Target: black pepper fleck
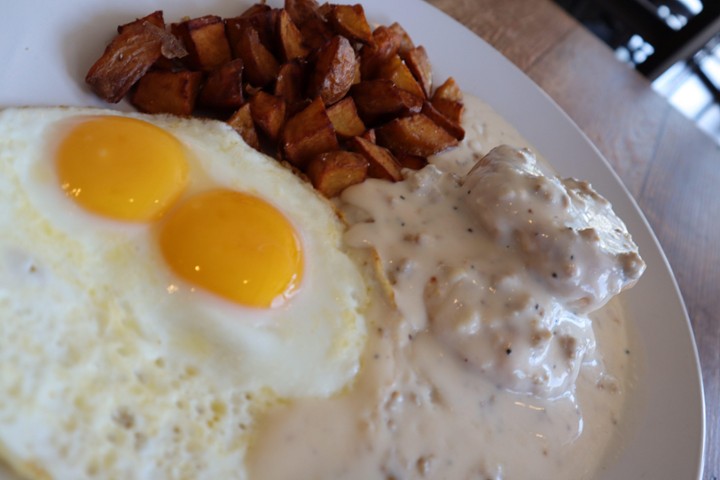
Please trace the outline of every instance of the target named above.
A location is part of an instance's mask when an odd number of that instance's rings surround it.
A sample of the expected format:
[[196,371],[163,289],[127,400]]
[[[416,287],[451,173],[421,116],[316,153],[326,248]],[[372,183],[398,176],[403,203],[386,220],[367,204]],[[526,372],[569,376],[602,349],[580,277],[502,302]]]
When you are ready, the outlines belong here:
[[557,278],[558,276],[556,272],[553,272],[552,275],[553,278]]
[[535,310],[538,310],[539,308],[539,304],[536,303],[534,307]]
[[625,349],[625,354],[628,355],[630,354],[630,350],[629,349]]
[[467,230],[469,233],[473,233],[473,229],[471,228],[467,228]]
[[405,200],[406,199],[404,195],[400,195],[400,197],[399,198],[403,200]]
[[509,355],[512,353],[512,349],[511,348],[507,348],[506,350],[506,354]]
[[574,260],[574,255],[571,255],[570,258],[570,260]]
[[413,338],[412,334],[410,334],[409,333],[408,338],[411,342],[413,339]]

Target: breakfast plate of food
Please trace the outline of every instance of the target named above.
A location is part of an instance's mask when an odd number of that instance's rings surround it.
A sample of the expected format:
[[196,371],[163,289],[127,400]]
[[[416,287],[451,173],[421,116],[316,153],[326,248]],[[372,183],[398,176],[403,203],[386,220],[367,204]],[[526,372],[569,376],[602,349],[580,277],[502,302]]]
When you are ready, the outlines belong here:
[[418,0],[320,4],[310,0],[253,2],[132,0],[121,2],[31,0],[10,5],[0,21],[0,170],[0,217],[6,224],[0,244],[0,479],[240,479],[343,478],[352,479],[701,478],[704,442],[704,403],[698,359],[688,317],[667,260],[643,215],[607,162],[558,106],[496,50],[441,12]]

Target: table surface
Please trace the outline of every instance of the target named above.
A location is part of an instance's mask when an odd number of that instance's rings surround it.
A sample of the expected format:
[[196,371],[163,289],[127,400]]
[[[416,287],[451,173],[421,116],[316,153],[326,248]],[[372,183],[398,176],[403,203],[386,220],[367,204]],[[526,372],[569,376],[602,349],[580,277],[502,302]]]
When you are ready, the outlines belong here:
[[630,67],[616,60],[611,50],[555,4],[547,0],[426,0],[463,24],[497,49],[522,70],[558,103],[593,142],[612,165],[645,214],[658,238],[676,276],[691,320],[699,352],[704,383],[707,417],[706,455],[703,479],[720,480],[720,322],[720,245],[720,147],[652,90],[649,82]]

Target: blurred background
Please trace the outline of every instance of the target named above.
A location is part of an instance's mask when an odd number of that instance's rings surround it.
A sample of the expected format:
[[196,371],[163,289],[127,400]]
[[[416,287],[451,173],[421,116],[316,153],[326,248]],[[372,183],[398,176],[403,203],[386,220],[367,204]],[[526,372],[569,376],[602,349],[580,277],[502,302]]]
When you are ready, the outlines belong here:
[[554,0],[613,49],[617,58],[632,65],[651,81],[655,90],[720,144],[720,0]]

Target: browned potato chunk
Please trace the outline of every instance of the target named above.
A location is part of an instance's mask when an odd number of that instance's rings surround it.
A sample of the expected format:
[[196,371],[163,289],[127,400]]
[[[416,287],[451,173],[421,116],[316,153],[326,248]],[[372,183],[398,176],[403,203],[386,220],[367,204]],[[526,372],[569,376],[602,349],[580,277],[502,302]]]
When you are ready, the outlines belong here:
[[246,28],[247,25],[252,26],[258,33],[261,43],[269,50],[274,52],[275,40],[277,36],[277,31],[276,29],[280,10],[271,8],[267,5],[257,4],[243,13],[239,18],[234,20],[242,23],[242,28]]
[[406,115],[419,112],[422,107],[422,99],[399,88],[390,80],[374,80],[370,81],[364,81],[352,87],[351,92],[360,116],[366,124],[372,125],[391,116]]
[[250,100],[251,115],[255,123],[260,129],[266,133],[271,140],[275,141],[277,140],[285,120],[286,106],[284,99],[269,94],[259,90]]
[[424,46],[420,46],[410,50],[402,55],[405,63],[415,78],[420,84],[425,94],[425,98],[430,98],[432,91],[432,68]]
[[307,56],[309,52],[303,43],[302,34],[294,23],[286,10],[281,10],[278,15],[277,20],[278,24],[277,29],[280,48],[280,52],[284,61],[288,61],[298,58],[303,58]]
[[457,102],[462,102],[463,98],[462,92],[453,77],[449,77],[444,83],[437,88],[432,97],[432,101],[442,99]]
[[389,150],[373,143],[360,137],[355,137],[348,142],[349,148],[353,151],[362,155],[368,162],[368,176],[372,178],[376,178],[394,181],[398,181],[402,179],[401,169],[402,167],[398,161]]
[[188,116],[193,112],[202,77],[201,72],[181,71],[177,72],[158,71],[149,72],[140,79],[130,99],[131,103],[139,110],[148,113],[168,113],[183,116]]
[[364,157],[355,153],[339,150],[319,154],[310,160],[307,171],[307,176],[318,191],[327,197],[334,197],[347,187],[364,181],[367,174],[368,164]]
[[399,53],[403,55],[414,48],[414,44],[410,36],[406,31],[399,23],[395,22],[388,27],[390,33],[394,35],[398,39],[399,45]]
[[314,70],[309,80],[308,91],[310,97],[320,96],[326,105],[330,105],[342,99],[350,89],[355,78],[355,65],[357,61],[354,50],[348,40],[341,36],[335,36],[318,51]]
[[465,131],[461,124],[452,120],[433,107],[432,103],[426,102],[423,106],[422,113],[425,115],[438,125],[444,129],[459,141],[464,139]]
[[329,12],[327,18],[330,25],[337,33],[349,39],[367,44],[372,42],[372,33],[364,12],[362,5],[358,4],[354,5],[330,5]]
[[257,150],[260,150],[260,144],[251,114],[250,105],[251,104],[247,103],[233,114],[226,122],[237,131],[248,145]]
[[132,22],[118,26],[117,32],[121,34],[124,29],[132,25],[140,24],[144,22],[150,23],[164,30],[165,26],[163,11],[159,10],[153,12],[147,16],[137,19]]
[[397,54],[380,66],[377,74],[378,78],[391,80],[398,87],[420,98],[425,98],[424,92],[409,69]]
[[273,55],[262,43],[256,29],[248,24],[240,22],[238,23],[228,24],[229,30],[234,33],[228,37],[235,40],[231,45],[235,56],[242,59],[244,66],[244,75],[247,81],[252,85],[256,87],[261,87],[271,82],[276,78],[279,68],[279,64]]
[[342,138],[348,138],[361,135],[366,129],[364,124],[358,115],[355,105],[352,97],[347,97],[327,109],[327,113],[338,136]]
[[400,39],[388,27],[380,26],[373,31],[373,43],[362,46],[361,53],[361,73],[363,79],[373,79],[381,65],[385,63],[391,58],[398,53],[400,46]]
[[276,81],[274,91],[275,96],[284,98],[288,105],[292,107],[301,102],[304,98],[303,94],[306,88],[305,83],[305,72],[302,64],[297,62],[288,62],[280,67]]
[[86,76],[85,81],[96,94],[105,101],[112,103],[117,103],[128,93],[130,89],[151,67],[159,58],[179,58],[188,54],[178,39],[163,29],[147,21],[132,23],[122,29],[122,33],[116,36],[106,48],[103,54],[91,67]]
[[406,154],[397,154],[396,157],[403,169],[404,168],[408,168],[414,170],[419,170],[425,167],[428,163],[427,158],[419,156]]
[[378,143],[388,148],[394,153],[399,154],[401,153],[426,157],[457,145],[458,140],[422,113],[408,117],[398,118],[376,129]]
[[462,103],[455,101],[442,98],[437,98],[432,100],[432,106],[450,120],[458,124],[461,124],[464,107]]
[[315,0],[285,0],[284,4],[284,8],[288,13],[296,25],[300,26],[312,19],[320,18],[320,14],[318,13],[319,5]]
[[189,53],[187,61],[191,68],[206,71],[210,71],[230,61],[231,57],[230,47],[225,34],[225,26],[223,20],[214,14],[188,20],[172,26],[173,33],[182,40]]
[[241,59],[235,59],[221,66],[210,73],[207,78],[205,83],[200,92],[198,99],[198,104],[205,107],[224,109],[237,109],[243,104],[242,77],[243,64]]
[[339,146],[336,134],[327,113],[322,99],[318,96],[309,106],[292,117],[286,122],[281,135],[281,145],[286,158],[292,164],[303,169],[311,158],[321,153],[337,150]]

